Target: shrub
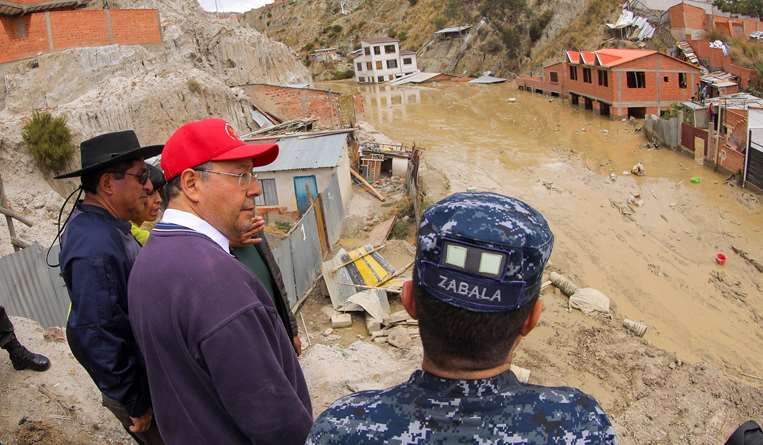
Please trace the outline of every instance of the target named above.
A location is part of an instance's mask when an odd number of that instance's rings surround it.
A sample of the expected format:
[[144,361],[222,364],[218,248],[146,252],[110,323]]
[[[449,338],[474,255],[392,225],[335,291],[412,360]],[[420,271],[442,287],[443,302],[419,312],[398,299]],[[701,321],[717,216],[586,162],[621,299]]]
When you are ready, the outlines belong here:
[[189,79],[187,82],[187,86],[189,90],[190,91],[195,94],[200,94],[202,90],[201,86],[197,80],[193,79]]
[[505,27],[501,29],[501,37],[503,44],[506,48],[511,54],[517,54],[521,41],[520,30],[519,32],[518,27]]
[[501,49],[501,43],[496,37],[492,37],[482,44],[482,50],[487,53],[492,54],[498,53]]
[[553,12],[549,10],[545,12],[533,20],[530,26],[529,31],[530,38],[532,42],[535,42],[541,38],[543,32],[553,16]]
[[72,141],[71,133],[67,125],[66,118],[62,116],[54,117],[48,112],[35,111],[22,129],[22,136],[23,142],[32,155],[39,168],[46,172],[56,172],[65,167],[76,151]]
[[348,69],[346,70],[337,70],[333,75],[332,80],[339,80],[350,79],[354,77],[354,70],[352,69]]
[[398,35],[396,30],[393,28],[389,28],[387,31],[387,36],[393,38],[394,38]]
[[399,220],[395,222],[395,223],[390,233],[390,239],[406,239],[408,235],[410,224],[412,223]]
[[408,0],[410,6],[412,6],[412,7],[416,5],[418,1],[419,0]]
[[283,232],[288,233],[291,228],[292,228],[292,224],[286,221],[276,221],[274,224],[277,229]]
[[397,38],[402,42],[404,42],[406,39],[407,41],[408,36],[406,31],[402,31],[397,34]]
[[447,22],[445,17],[441,16],[439,16],[434,19],[433,18],[433,23],[434,27],[438,30],[444,28]]

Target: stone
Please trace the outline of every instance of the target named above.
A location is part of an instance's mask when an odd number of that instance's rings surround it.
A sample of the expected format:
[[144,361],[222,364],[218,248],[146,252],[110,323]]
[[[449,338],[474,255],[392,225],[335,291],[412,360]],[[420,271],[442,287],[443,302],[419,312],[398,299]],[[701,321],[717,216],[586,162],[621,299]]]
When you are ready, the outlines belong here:
[[407,329],[403,327],[396,327],[390,330],[387,338],[387,342],[391,345],[401,349],[405,349],[409,347],[412,341],[411,337]]
[[53,342],[65,342],[66,340],[64,332],[62,328],[58,327],[50,327],[45,330],[43,336],[46,341]]
[[382,327],[382,321],[377,319],[373,317],[366,313],[365,319],[365,323],[367,330],[370,334],[376,331],[381,331]]
[[409,317],[408,313],[404,310],[400,310],[392,314],[388,317],[384,318],[383,322],[382,322],[384,326],[389,327],[406,321]]
[[343,328],[352,326],[352,319],[351,314],[336,314],[331,317],[331,324],[332,328]]
[[323,331],[322,335],[325,337],[326,337],[330,336],[333,332],[333,329],[331,328],[327,328],[327,329]]

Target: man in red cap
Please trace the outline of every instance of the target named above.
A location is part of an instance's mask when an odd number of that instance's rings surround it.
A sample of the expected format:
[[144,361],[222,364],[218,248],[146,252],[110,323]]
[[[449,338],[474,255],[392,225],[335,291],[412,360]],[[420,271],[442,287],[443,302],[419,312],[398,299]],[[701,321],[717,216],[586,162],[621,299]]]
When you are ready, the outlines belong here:
[[307,387],[292,344],[271,298],[260,282],[230,254],[229,239],[238,239],[241,225],[253,218],[254,197],[259,190],[251,168],[269,164],[278,156],[278,146],[274,144],[253,145],[242,142],[227,122],[221,119],[206,119],[181,126],[167,141],[162,154],[162,166],[167,180],[168,208],[135,262],[128,285],[129,315],[135,337],[145,358],[155,417],[165,442],[169,444],[240,444],[263,443],[303,444],[312,423],[312,410]]

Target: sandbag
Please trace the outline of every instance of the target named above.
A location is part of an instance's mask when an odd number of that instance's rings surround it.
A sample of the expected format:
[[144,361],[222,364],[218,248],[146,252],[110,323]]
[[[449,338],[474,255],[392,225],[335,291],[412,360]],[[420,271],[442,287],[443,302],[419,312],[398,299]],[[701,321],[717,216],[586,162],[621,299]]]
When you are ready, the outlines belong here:
[[609,314],[610,310],[610,299],[608,297],[598,290],[593,288],[579,288],[569,299],[569,305],[573,308],[578,309],[587,314],[594,312],[599,312]]

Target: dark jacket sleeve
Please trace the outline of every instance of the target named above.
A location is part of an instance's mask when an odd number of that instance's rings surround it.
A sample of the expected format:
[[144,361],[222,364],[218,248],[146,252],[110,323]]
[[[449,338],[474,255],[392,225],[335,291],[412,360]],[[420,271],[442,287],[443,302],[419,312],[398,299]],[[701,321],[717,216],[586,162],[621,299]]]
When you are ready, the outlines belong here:
[[263,307],[252,307],[234,316],[202,340],[199,348],[202,360],[208,369],[217,393],[229,414],[243,433],[254,443],[303,444],[312,424],[312,415],[294,388],[287,373],[300,371],[282,366],[287,354],[293,356],[292,344],[286,342],[287,338],[278,335],[278,330],[273,328],[274,323],[280,323],[275,314],[271,317]]
[[67,327],[67,339],[74,356],[87,371],[100,390],[108,397],[122,404],[127,410],[130,416],[137,417],[143,415],[150,406],[150,397],[145,369],[132,333],[127,315],[117,303],[117,287],[113,279],[120,274],[116,269],[116,264],[107,257],[85,257],[74,259],[68,264],[70,280],[70,295],[72,302],[72,308]]

